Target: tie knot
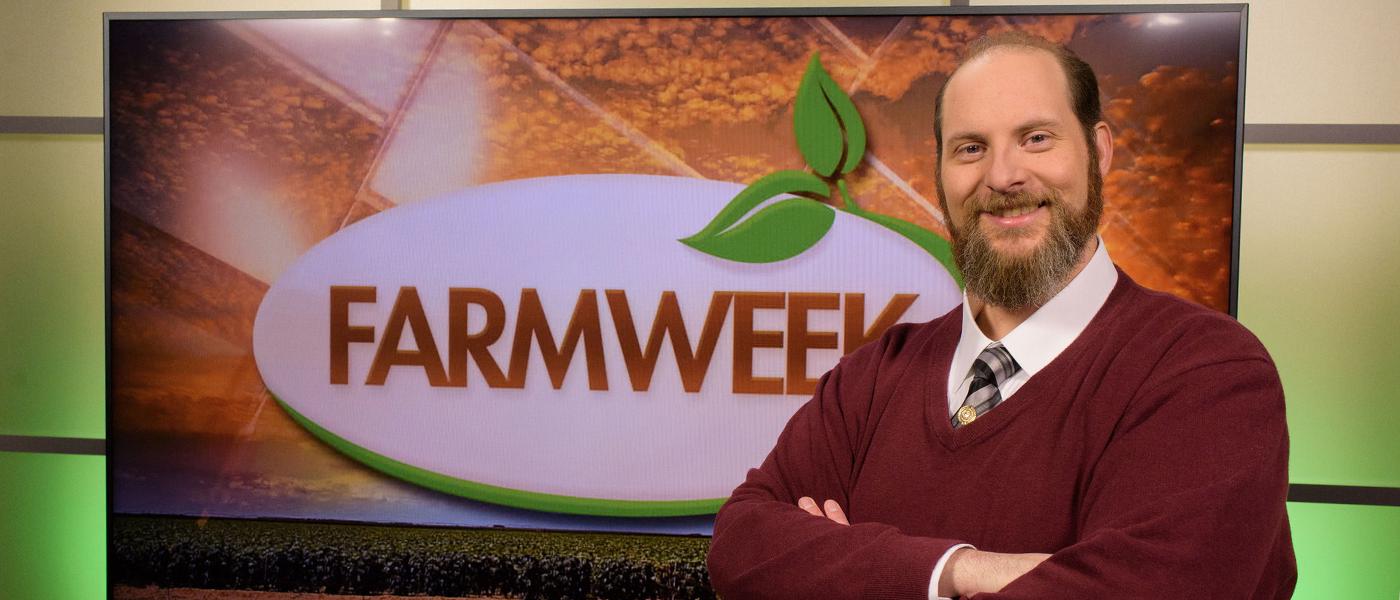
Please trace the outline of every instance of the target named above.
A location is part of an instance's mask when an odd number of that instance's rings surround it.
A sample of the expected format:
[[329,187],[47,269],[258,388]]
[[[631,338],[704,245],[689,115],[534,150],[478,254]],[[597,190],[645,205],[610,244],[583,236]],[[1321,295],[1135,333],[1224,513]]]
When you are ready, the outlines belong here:
[[999,342],[994,342],[982,351],[976,359],[973,366],[975,375],[989,380],[997,384],[1003,382],[1020,370],[1019,366],[1006,348]]
[[1002,397],[999,387],[1008,379],[1018,372],[1020,368],[1007,349],[998,342],[994,342],[981,352],[974,362],[971,370],[967,396],[962,405],[951,418],[951,424],[954,429],[970,423],[1002,401]]

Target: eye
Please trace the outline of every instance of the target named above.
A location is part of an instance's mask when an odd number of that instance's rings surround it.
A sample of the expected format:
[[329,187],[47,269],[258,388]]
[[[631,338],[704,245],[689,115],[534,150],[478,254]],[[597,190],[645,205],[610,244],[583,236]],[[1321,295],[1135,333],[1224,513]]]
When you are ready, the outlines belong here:
[[1026,145],[1038,146],[1048,144],[1052,139],[1050,135],[1046,133],[1032,133],[1026,137]]
[[963,156],[974,156],[984,151],[983,145],[976,143],[969,143],[959,146],[954,153]]

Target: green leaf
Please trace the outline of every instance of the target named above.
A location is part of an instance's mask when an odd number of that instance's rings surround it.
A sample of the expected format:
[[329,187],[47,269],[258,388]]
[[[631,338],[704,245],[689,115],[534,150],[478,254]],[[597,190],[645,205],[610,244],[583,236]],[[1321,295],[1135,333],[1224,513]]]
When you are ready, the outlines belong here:
[[764,207],[748,219],[730,229],[713,236],[696,235],[680,241],[702,252],[727,260],[749,263],[772,263],[797,256],[817,243],[832,226],[836,213],[831,207],[806,198],[789,198]]
[[727,229],[763,202],[781,194],[809,193],[825,197],[829,195],[830,191],[826,183],[814,175],[803,171],[783,170],[764,176],[747,187],[732,199],[705,227],[682,242],[715,236]]
[[841,173],[849,173],[862,161],[866,147],[867,139],[865,127],[857,109],[850,98],[836,83],[827,72],[819,68],[821,89],[829,103],[835,110],[845,133],[845,155],[841,168]]
[[893,217],[878,213],[861,211],[856,214],[898,233],[921,247],[942,264],[960,288],[964,286],[961,274],[956,265],[950,243],[936,234],[915,224]]
[[819,53],[813,53],[798,89],[794,109],[794,131],[799,150],[807,162],[816,172],[824,177],[831,177],[840,165],[844,147],[841,125],[837,113],[830,102],[822,78],[830,79],[821,65]]
[[812,168],[824,177],[831,177],[838,171],[848,173],[855,169],[863,159],[867,142],[867,134],[859,113],[852,101],[821,65],[819,53],[813,53],[798,89],[794,112],[794,126],[799,150]]
[[956,263],[950,243],[931,231],[912,223],[890,216],[861,209],[850,197],[845,182],[841,181],[838,186],[845,201],[846,211],[881,225],[899,234],[913,242],[931,255],[943,266],[960,288],[964,287],[964,282]]

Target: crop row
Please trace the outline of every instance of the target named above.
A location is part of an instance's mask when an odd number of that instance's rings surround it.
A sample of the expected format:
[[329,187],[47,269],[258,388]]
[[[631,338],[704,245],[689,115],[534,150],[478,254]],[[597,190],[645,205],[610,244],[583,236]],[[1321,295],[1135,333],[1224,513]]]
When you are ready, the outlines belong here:
[[116,517],[112,523],[112,582],[123,585],[376,595],[380,594],[453,596],[494,595],[541,599],[714,599],[705,565],[707,538],[497,530],[474,530],[332,524],[132,517]]

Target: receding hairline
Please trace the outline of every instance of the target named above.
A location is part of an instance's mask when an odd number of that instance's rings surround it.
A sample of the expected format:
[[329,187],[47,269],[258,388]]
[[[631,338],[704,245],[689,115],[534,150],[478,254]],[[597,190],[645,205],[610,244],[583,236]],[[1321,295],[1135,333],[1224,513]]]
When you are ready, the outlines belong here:
[[1058,51],[1052,46],[1048,47],[1037,45],[1024,44],[1015,42],[1005,42],[980,48],[973,47],[964,55],[955,69],[954,74],[964,67],[993,55],[1008,52],[1024,52],[1028,53],[1041,52],[1046,54],[1056,61],[1059,57]]
[[[1068,75],[1061,66],[1057,55],[1052,51],[1038,47],[1007,44],[988,48],[970,57],[965,61],[959,64],[946,81],[938,96],[940,117],[946,113],[944,109],[947,91],[952,87],[954,78],[967,67],[991,60],[997,56],[1009,52],[1021,52],[1027,54],[1042,52],[1050,59],[1063,87],[1066,104],[1072,115],[1074,111],[1073,93]],[[968,136],[966,132],[957,131],[949,132],[945,130],[941,134],[940,151],[941,146],[959,138]],[[1054,120],[1047,117],[1038,117],[1033,121],[1040,123]],[[1075,126],[1079,126],[1076,115]],[[1025,124],[1017,127],[1024,128]]]
[[[935,99],[935,134],[937,138],[936,153],[941,156],[946,139],[944,135],[942,119],[946,92],[958,74],[966,67],[990,58],[1003,52],[1017,51],[1029,53],[1040,51],[1048,55],[1055,65],[1065,88],[1067,101],[1085,135],[1086,141],[1092,145],[1091,132],[1098,122],[1103,120],[1102,108],[1098,100],[1097,82],[1092,67],[1067,47],[1039,36],[1018,30],[1011,30],[980,37],[967,46],[953,70],[940,88]],[[1083,91],[1093,95],[1091,101],[1092,107],[1089,111],[1081,111],[1080,93],[1077,89],[1087,83],[1092,83],[1094,89]],[[1086,74],[1089,81],[1080,81]],[[1090,111],[1095,114],[1080,114]]]
[[1047,38],[1020,30],[1008,30],[984,35],[974,40],[965,47],[959,59],[960,64],[966,63],[981,54],[990,51],[1007,48],[1022,48],[1043,50],[1057,55],[1067,50],[1064,45],[1051,41]]

